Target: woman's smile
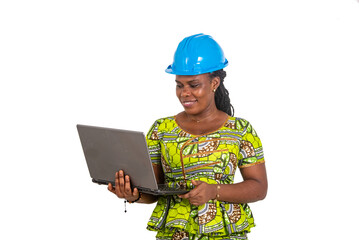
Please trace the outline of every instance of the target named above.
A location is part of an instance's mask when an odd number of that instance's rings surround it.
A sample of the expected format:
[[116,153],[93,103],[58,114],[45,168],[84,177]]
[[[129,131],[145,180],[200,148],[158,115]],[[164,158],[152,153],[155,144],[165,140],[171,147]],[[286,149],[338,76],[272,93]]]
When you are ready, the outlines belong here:
[[193,105],[197,103],[197,100],[193,99],[195,100],[182,100],[181,102],[183,106],[183,107],[188,108],[192,107]]

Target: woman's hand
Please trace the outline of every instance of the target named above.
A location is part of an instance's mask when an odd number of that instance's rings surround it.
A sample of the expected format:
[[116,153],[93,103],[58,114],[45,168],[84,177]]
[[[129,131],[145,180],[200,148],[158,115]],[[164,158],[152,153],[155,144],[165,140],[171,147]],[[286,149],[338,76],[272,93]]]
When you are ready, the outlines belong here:
[[182,195],[179,195],[180,198],[183,198],[188,199],[191,204],[197,206],[202,205],[206,203],[210,200],[216,198],[217,193],[217,189],[216,185],[207,183],[202,181],[198,181],[192,180],[192,184],[196,187],[194,189],[187,193]]
[[127,174],[124,178],[124,174],[122,170],[118,171],[120,172],[116,172],[115,181],[115,187],[114,189],[111,183],[108,184],[108,190],[113,193],[119,198],[123,198],[130,202],[137,200],[139,197],[139,192],[137,188],[136,188],[132,191],[130,182],[130,178]]

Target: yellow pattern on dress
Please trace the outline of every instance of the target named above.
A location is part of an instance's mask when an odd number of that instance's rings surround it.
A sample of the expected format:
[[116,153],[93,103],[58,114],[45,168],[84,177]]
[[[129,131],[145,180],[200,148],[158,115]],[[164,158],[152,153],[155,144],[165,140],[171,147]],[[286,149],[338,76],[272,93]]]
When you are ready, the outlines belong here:
[[[190,180],[198,180],[213,184],[233,184],[234,176],[237,168],[247,167],[264,162],[264,158],[261,141],[249,122],[241,118],[229,117],[225,124],[218,130],[201,136],[192,135],[182,130],[176,122],[174,117],[168,117],[157,120],[153,125],[147,135],[147,143],[153,164],[161,164],[165,175],[165,181],[169,186],[186,185],[189,189],[193,188]],[[184,232],[192,236],[200,237],[241,236],[255,226],[253,216],[248,204],[237,204],[211,200],[207,203],[198,207],[191,205],[187,199],[182,199],[176,196],[160,197],[148,223],[148,230],[158,231],[157,239],[170,239],[174,236],[178,236]]]

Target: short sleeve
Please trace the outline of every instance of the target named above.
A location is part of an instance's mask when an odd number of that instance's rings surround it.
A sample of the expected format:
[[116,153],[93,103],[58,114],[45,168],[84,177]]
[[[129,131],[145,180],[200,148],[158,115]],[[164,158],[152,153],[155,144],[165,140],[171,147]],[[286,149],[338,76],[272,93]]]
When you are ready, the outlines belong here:
[[243,119],[239,119],[237,123],[241,126],[242,132],[242,139],[240,142],[240,152],[238,160],[239,160],[238,164],[239,168],[243,168],[248,167],[255,165],[260,164],[265,162],[264,158],[263,149],[261,141],[256,132],[252,126],[249,122]]
[[158,131],[158,127],[159,123],[157,120],[151,127],[147,134],[146,139],[150,157],[152,162],[152,164],[156,164],[157,165],[161,164],[161,150],[159,136]]

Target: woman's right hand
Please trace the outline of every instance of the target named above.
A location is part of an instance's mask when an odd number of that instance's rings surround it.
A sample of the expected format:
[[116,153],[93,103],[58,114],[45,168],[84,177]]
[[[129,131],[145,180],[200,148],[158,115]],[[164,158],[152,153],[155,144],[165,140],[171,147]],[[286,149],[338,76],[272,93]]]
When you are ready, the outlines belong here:
[[115,181],[115,189],[110,182],[108,185],[108,190],[116,195],[117,197],[126,199],[127,201],[132,202],[138,200],[139,196],[139,192],[137,188],[136,188],[132,191],[131,187],[130,178],[128,175],[124,176],[124,174],[122,170],[118,171],[120,172],[116,172]]

